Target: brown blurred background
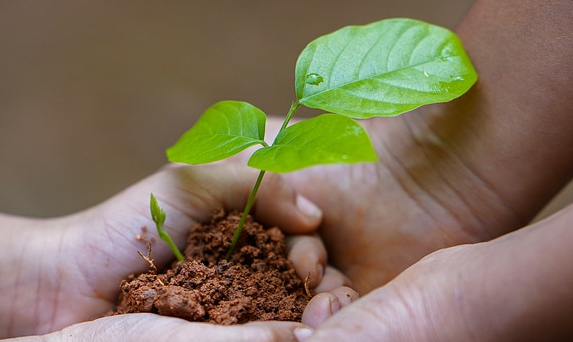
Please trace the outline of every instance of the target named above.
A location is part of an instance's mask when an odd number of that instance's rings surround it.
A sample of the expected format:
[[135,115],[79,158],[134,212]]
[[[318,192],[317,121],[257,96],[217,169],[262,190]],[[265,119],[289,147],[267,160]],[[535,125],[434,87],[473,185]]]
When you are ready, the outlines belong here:
[[377,0],[201,1],[86,1],[64,0],[40,1],[0,1],[0,212],[39,217],[59,216],[86,208],[103,200],[161,167],[165,162],[164,150],[197,119],[203,110],[216,101],[230,99],[249,101],[269,114],[284,115],[294,97],[294,64],[299,53],[310,40],[346,25],[363,24],[385,18],[401,16],[416,18],[454,28],[471,4],[470,0]]

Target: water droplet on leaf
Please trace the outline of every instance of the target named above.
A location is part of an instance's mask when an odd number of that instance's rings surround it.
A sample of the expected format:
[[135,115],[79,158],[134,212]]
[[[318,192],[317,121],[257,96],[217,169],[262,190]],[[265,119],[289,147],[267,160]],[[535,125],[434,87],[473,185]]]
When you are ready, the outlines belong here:
[[311,73],[306,76],[306,83],[310,85],[314,85],[316,86],[323,82],[323,77],[316,73]]

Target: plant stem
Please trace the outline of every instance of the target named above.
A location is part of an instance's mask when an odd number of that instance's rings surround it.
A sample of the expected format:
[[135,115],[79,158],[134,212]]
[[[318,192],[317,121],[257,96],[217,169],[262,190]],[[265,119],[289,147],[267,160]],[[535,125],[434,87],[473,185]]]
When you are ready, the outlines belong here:
[[[248,215],[253,205],[259,188],[263,178],[266,171],[261,170],[259,174],[244,210],[238,225],[234,233],[233,239],[229,248],[226,254],[225,260],[229,261],[235,247],[239,239],[240,235],[242,231]],[[295,112],[300,107],[300,103],[297,101],[293,102],[277,135],[281,133],[287,126]]]
[[279,133],[286,128],[292,117],[296,111],[300,106],[300,104],[297,99],[297,101],[296,101],[292,103],[290,108],[280,129],[278,133]]
[[157,228],[160,238],[166,242],[170,247],[178,260],[179,261],[185,261],[185,258],[179,250],[178,248],[173,241],[170,236],[165,230],[162,223],[157,223]]
[[227,252],[225,259],[229,261],[232,253],[238,241],[246,220],[251,208],[254,203],[255,198],[265,173],[265,171],[260,171],[260,172],[254,186],[244,210],[238,225],[235,230],[233,239],[231,244]]
[[167,232],[164,228],[164,224],[166,217],[165,211],[160,207],[153,193],[150,196],[150,207],[151,215],[153,220],[156,225],[157,231],[160,238],[168,244],[179,261],[185,261],[184,257]]

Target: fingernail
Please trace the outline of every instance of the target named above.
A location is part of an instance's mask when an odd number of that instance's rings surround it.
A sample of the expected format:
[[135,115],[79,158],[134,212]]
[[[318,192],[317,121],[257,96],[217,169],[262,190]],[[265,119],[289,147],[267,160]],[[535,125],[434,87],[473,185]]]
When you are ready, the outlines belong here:
[[294,330],[294,334],[297,340],[297,341],[301,342],[305,341],[309,338],[311,337],[314,332],[314,330],[309,328],[298,328]]
[[320,218],[322,215],[322,211],[312,202],[305,197],[298,195],[297,198],[296,203],[298,208],[306,215],[311,217]]
[[334,314],[340,310],[341,306],[340,302],[337,296],[331,295],[329,298],[330,303],[330,307],[332,314]]

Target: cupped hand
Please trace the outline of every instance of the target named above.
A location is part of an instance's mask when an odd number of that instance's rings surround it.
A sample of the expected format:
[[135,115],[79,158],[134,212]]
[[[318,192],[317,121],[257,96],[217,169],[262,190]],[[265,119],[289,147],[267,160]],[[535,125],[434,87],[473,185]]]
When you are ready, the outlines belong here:
[[[112,308],[117,298],[120,281],[129,274],[147,271],[148,264],[136,253],[147,249],[143,238],[159,240],[149,213],[149,196],[153,193],[167,214],[166,229],[180,248],[184,246],[188,231],[195,223],[207,221],[211,213],[217,208],[230,209],[243,208],[256,178],[256,171],[230,164],[195,167],[169,166],[99,205],[74,215],[50,220],[33,220],[6,216],[3,225],[15,238],[4,242],[6,255],[14,257],[4,259],[4,271],[11,275],[0,280],[0,294],[6,315],[1,321],[1,334],[6,337],[48,333],[72,324],[96,318]],[[345,284],[346,280],[341,274],[326,266],[326,253],[321,241],[313,232],[321,221],[321,212],[311,202],[300,196],[277,175],[268,175],[264,181],[253,210],[256,219],[264,224],[277,225],[286,233],[297,235],[288,243],[289,255],[298,273],[303,279],[310,274],[309,285],[314,288],[329,289]],[[173,255],[167,244],[157,243],[152,246],[155,265],[161,267],[173,260]]]
[[[500,198],[465,162],[456,146],[450,146],[453,142],[441,141],[428,125],[437,107],[429,107],[395,118],[384,118],[361,121],[371,137],[379,158],[379,162],[350,165],[331,165],[314,167],[284,175],[289,184],[320,207],[323,212],[323,222],[319,231],[328,251],[330,263],[348,276],[358,291],[363,294],[391,280],[405,269],[426,255],[439,249],[460,244],[488,240],[505,232],[511,227],[517,228],[521,221],[509,207],[501,203]],[[268,126],[269,136],[277,133],[281,120],[269,120]],[[245,159],[247,154],[238,157]]]
[[[332,264],[348,275],[362,294],[389,281],[409,266],[435,250],[460,244],[488,240],[523,226],[572,178],[573,162],[569,146],[573,146],[573,136],[570,132],[573,103],[571,57],[573,53],[573,44],[563,44],[556,36],[556,32],[569,37],[573,35],[573,26],[570,19],[571,2],[555,1],[547,4],[540,13],[539,1],[510,0],[501,2],[477,0],[456,30],[479,75],[479,81],[468,93],[449,103],[426,106],[397,117],[366,120],[363,124],[371,136],[380,161],[376,164],[318,167],[295,173],[286,178],[299,191],[321,207],[324,213],[324,223],[320,231],[327,247]],[[282,119],[270,123],[271,139],[282,123]],[[516,63],[515,56],[537,56]],[[523,40],[524,28],[532,33]]]

